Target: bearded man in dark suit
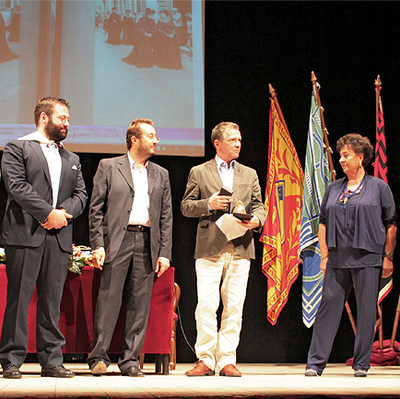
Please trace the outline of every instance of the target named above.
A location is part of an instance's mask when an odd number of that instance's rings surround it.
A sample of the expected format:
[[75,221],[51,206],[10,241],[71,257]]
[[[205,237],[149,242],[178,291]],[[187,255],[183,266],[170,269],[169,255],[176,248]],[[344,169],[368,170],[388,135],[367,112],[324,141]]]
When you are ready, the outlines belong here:
[[[185,217],[199,217],[195,251],[198,301],[195,314],[197,330],[196,353],[199,360],[193,369],[186,371],[187,376],[215,375],[215,367],[219,367],[219,376],[241,377],[241,373],[236,366],[236,349],[239,343],[242,320],[242,313],[246,292],[250,264],[250,260],[255,258],[253,231],[260,232],[265,221],[266,213],[262,200],[260,187],[256,171],[237,162],[240,153],[242,137],[238,125],[231,122],[222,122],[213,129],[211,139],[216,151],[216,157],[209,161],[193,168],[190,172],[184,196],[181,203],[181,211]],[[229,239],[215,222],[231,210],[231,204],[236,206],[240,200],[248,215],[253,215],[247,220],[236,219],[235,222],[243,227],[243,233],[236,238]],[[220,328],[217,330],[217,312],[221,297],[223,305]],[[231,191],[232,195],[221,194],[222,186]]]
[[62,98],[46,97],[39,101],[35,109],[35,120],[37,131],[5,145],[2,161],[2,174],[8,197],[2,227],[2,239],[5,245],[6,254],[7,292],[7,303],[4,318],[0,346],[0,358],[4,378],[21,378],[20,367],[26,358],[28,335],[27,319],[30,300],[36,284],[38,297],[36,326],[38,360],[42,367],[41,377],[74,377],[74,372],[64,369],[62,349],[65,344],[65,339],[58,327],[63,289],[68,270],[68,259],[72,251],[72,221],[82,213],[88,199],[78,156],[64,149],[61,142],[67,137],[69,122],[69,103]]
[[172,248],[172,213],[171,192],[168,171],[147,160],[155,153],[158,140],[152,121],[148,119],[135,119],[127,130],[126,137],[128,152],[123,156],[101,160],[95,176],[89,214],[90,240],[93,253],[94,266],[102,269],[101,282],[96,308],[94,331],[94,347],[88,358],[88,363],[94,376],[106,373],[110,360],[107,354],[121,307],[123,295],[125,292],[125,321],[122,354],[117,364],[123,375],[143,378],[144,374],[139,368],[139,356],[144,344],[154,277],[154,272],[159,277],[169,268]]

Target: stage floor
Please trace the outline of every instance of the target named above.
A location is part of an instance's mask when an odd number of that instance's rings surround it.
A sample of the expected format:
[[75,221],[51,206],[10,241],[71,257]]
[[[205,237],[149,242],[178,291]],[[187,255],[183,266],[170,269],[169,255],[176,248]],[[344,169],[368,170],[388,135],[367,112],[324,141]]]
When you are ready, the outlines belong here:
[[354,378],[352,368],[341,364],[329,364],[322,377],[304,377],[304,364],[239,364],[238,368],[243,372],[242,378],[222,377],[186,377],[184,373],[192,364],[178,364],[176,370],[170,372],[170,375],[155,375],[153,364],[145,364],[143,370],[146,374],[145,378],[124,377],[120,375],[119,370],[115,363],[110,366],[106,375],[93,377],[85,363],[69,363],[64,365],[78,375],[72,379],[52,378],[40,378],[40,365],[31,363],[21,366],[22,378],[18,380],[0,378],[0,397],[55,397],[59,398],[70,397],[88,397],[103,398],[107,397],[138,398],[161,398],[231,397],[302,397],[306,396],[331,397],[335,396],[346,397],[394,397],[400,395],[400,367],[372,367],[367,378]]

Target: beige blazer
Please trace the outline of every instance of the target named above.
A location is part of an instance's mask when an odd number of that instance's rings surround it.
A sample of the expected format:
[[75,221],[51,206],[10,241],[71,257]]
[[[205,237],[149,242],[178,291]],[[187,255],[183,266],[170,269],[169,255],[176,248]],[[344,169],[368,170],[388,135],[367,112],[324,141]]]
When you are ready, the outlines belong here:
[[[189,175],[187,183],[186,190],[181,203],[181,211],[184,216],[189,217],[198,217],[199,221],[197,229],[196,245],[194,256],[195,259],[217,255],[222,251],[227,242],[226,236],[220,230],[215,223],[220,216],[229,210],[220,210],[209,212],[208,205],[208,199],[214,193],[220,190],[222,186],[222,182],[219,175],[215,159],[192,168]],[[246,208],[247,213],[251,213],[259,218],[261,224],[257,231],[261,231],[266,218],[266,212],[265,207],[262,201],[261,190],[257,174],[255,170],[236,162],[234,175],[232,201],[232,209],[238,201],[242,200]],[[255,259],[255,255],[253,231],[249,230],[245,235],[232,241],[238,253],[245,258]]]

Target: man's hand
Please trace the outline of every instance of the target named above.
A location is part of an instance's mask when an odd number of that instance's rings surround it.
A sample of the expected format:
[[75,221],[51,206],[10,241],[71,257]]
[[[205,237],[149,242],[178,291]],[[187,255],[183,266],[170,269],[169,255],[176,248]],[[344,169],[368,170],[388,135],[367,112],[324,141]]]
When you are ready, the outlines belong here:
[[157,277],[159,277],[170,267],[170,263],[168,259],[167,258],[159,257],[157,260],[156,265],[155,272],[157,275]]
[[260,221],[254,214],[250,220],[241,220],[238,218],[236,218],[238,223],[244,227],[245,227],[250,230],[254,229],[260,226]]
[[45,223],[40,223],[42,227],[48,230],[53,229],[60,229],[68,225],[68,219],[74,218],[72,217],[74,216],[68,213],[63,209],[53,209],[48,216],[48,217]]
[[230,202],[232,202],[232,198],[231,196],[219,195],[219,192],[215,192],[209,199],[208,204],[211,209],[214,210],[224,209],[228,207]]
[[385,257],[383,259],[383,263],[382,278],[386,278],[391,276],[393,272],[393,261],[388,259],[389,258]]
[[93,265],[94,267],[99,269],[102,270],[105,258],[105,252],[104,248],[101,247],[97,249],[92,251],[92,259]]

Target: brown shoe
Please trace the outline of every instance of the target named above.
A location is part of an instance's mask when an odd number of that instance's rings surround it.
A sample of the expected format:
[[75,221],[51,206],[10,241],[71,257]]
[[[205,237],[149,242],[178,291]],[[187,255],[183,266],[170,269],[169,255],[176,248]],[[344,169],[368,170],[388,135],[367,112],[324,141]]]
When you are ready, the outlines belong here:
[[62,365],[51,368],[43,368],[42,366],[41,373],[41,377],[47,377],[66,378],[71,378],[75,376],[75,374],[73,371],[65,369],[66,368]]
[[219,375],[221,376],[236,377],[240,377],[242,376],[241,372],[237,369],[235,365],[231,364],[227,365],[220,370]]
[[206,366],[202,361],[198,361],[193,369],[186,371],[185,375],[190,376],[211,376],[215,375],[215,371]]
[[20,379],[21,377],[21,372],[20,372],[18,367],[10,364],[11,365],[5,366],[3,366],[3,378],[16,379]]

